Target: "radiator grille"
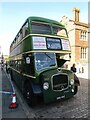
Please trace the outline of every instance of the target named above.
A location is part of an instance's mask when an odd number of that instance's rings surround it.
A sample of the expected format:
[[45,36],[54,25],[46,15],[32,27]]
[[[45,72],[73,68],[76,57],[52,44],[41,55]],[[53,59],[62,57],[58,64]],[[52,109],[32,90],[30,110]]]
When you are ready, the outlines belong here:
[[53,90],[63,90],[67,88],[68,86],[68,75],[64,74],[56,74],[58,75],[54,75],[52,78],[53,83],[52,81],[53,85],[51,86],[53,86]]

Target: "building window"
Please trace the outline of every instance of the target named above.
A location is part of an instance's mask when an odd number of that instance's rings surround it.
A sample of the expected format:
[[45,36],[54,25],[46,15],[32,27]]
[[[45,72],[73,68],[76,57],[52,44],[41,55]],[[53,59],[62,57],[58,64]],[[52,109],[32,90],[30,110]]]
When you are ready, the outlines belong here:
[[81,47],[81,59],[87,59],[87,48],[85,48]]
[[87,31],[81,31],[80,36],[81,41],[82,40],[86,40],[87,38]]

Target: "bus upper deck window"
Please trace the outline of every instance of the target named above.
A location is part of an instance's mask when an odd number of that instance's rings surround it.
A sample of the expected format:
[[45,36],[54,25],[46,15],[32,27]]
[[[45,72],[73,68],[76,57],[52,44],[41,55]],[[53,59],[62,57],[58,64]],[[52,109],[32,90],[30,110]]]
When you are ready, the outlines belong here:
[[28,25],[28,23],[26,23],[23,27],[23,37],[24,37],[29,34]]
[[53,26],[53,31],[55,35],[57,35],[61,36],[68,37],[66,29],[59,26]]
[[38,22],[34,21],[36,22],[32,21],[31,24],[32,29],[32,33],[43,34],[51,34],[51,29],[49,24],[48,23]]

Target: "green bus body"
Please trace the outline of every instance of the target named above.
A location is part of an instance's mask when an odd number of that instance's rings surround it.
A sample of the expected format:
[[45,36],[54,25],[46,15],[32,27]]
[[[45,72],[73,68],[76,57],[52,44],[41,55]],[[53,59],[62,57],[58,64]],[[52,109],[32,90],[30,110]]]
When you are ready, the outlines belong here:
[[44,18],[38,17],[29,17],[25,22],[19,31],[12,43],[10,47],[10,63],[9,61],[11,79],[15,81],[18,86],[27,100],[31,105],[35,103],[37,99],[35,99],[39,96],[43,99],[44,103],[49,103],[56,100],[64,98],[68,98],[71,97],[77,93],[77,90],[79,81],[75,80],[75,74],[71,71],[64,68],[63,67],[64,63],[67,61],[66,58],[69,58],[71,53],[69,41],[66,29],[62,24],[56,21]]

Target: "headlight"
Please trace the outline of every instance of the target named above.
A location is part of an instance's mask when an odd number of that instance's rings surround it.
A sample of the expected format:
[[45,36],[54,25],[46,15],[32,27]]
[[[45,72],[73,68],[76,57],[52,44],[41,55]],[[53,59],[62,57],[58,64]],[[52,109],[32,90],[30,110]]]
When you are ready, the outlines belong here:
[[43,85],[43,89],[46,90],[50,87],[49,86],[48,82],[45,82]]
[[71,85],[74,85],[74,79],[71,79],[70,82]]
[[73,94],[74,93],[74,89],[72,89]]

